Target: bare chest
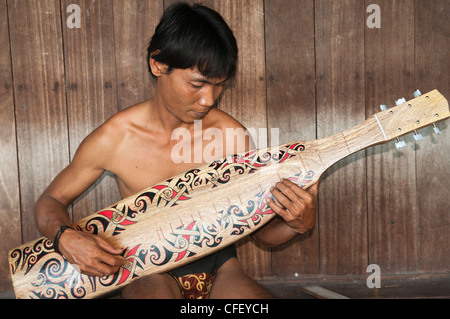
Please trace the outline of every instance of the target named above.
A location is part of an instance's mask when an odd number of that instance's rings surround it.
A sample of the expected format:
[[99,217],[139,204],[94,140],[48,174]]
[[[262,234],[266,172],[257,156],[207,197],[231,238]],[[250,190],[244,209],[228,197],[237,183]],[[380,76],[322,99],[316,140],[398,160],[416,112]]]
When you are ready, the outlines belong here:
[[117,157],[112,161],[111,170],[115,175],[122,197],[128,197],[171,177],[199,166],[202,163],[186,160],[180,162],[177,152],[174,152],[174,147],[173,143],[165,144],[152,141],[138,140],[129,141],[129,142],[121,147],[117,153]]

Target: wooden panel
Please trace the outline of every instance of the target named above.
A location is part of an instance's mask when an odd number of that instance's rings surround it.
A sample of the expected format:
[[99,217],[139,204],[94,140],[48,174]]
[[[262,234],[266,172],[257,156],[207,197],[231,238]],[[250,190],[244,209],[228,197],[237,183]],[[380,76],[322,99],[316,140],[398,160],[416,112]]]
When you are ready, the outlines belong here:
[[[284,1],[282,6],[278,0],[265,0],[265,32],[266,54],[268,128],[279,128],[279,143],[283,144],[295,140],[313,141],[316,137],[315,98],[314,29],[314,2],[310,0],[296,0]],[[316,228],[312,235],[305,235],[287,244],[272,250],[272,276],[294,277],[296,273],[302,275],[319,273],[319,261],[317,257],[319,248],[318,233]]]
[[[367,181],[369,225],[369,264],[375,263],[379,265],[384,273],[411,271],[417,268],[417,220],[415,160],[415,153],[423,151],[414,144],[412,135],[405,138],[409,145],[401,150],[396,149],[394,143],[378,146],[368,150]],[[414,23],[414,0],[393,0],[380,3],[382,23],[381,28],[366,29],[366,93],[367,115],[373,114],[380,111],[379,104],[385,104],[389,107],[395,105],[395,101],[403,97],[408,100],[413,98],[414,86],[414,28],[410,28]],[[366,7],[372,2],[366,0]]]
[[163,12],[163,0],[132,0],[128,1],[118,0],[114,0],[114,20],[116,63],[117,84],[118,82],[117,93],[118,105],[120,110],[148,99],[153,96],[154,89],[156,82],[152,77],[147,66],[147,48],[150,42],[151,38]]
[[[357,0],[334,1],[318,0],[315,6],[316,30],[317,128],[319,138],[331,135],[356,125],[365,120],[364,67],[364,16],[365,11],[364,2]],[[322,178],[319,196],[320,260],[322,273],[330,275],[345,274],[358,274],[365,271],[367,264],[367,241],[366,187],[364,151],[347,158],[331,168]]]
[[[450,6],[448,0],[410,0],[376,1],[381,9],[381,29],[369,29],[366,25],[368,0],[303,0],[299,1],[251,0],[207,0],[201,2],[219,11],[235,31],[240,50],[239,70],[236,79],[218,105],[250,128],[280,127],[280,143],[293,139],[311,139],[330,135],[355,125],[378,110],[379,103],[392,104],[398,97],[409,97],[416,88],[424,92],[436,88],[450,99],[448,21]],[[154,84],[146,70],[146,47],[164,8],[178,0],[100,0],[0,0],[0,137],[2,141],[0,177],[0,231],[4,244],[0,248],[0,256],[22,239],[27,242],[38,236],[33,217],[34,202],[47,185],[68,163],[82,139],[105,120],[119,110],[148,98],[153,94]],[[252,277],[291,277],[295,272],[308,276],[364,274],[368,263],[378,263],[383,273],[424,272],[448,272],[450,249],[448,241],[450,226],[448,191],[450,187],[450,140],[448,122],[438,124],[443,135],[434,135],[431,129],[422,130],[425,139],[415,146],[411,136],[407,137],[408,146],[398,152],[392,145],[377,148],[356,154],[333,168],[322,179],[319,203],[319,221],[312,235],[271,251],[258,248],[251,243],[242,243],[238,251],[244,267]],[[116,201],[120,197],[112,177],[106,176],[93,191],[88,192],[75,204],[74,219],[78,219]],[[65,25],[68,4],[78,4],[81,9],[81,29],[70,29]],[[0,263],[0,290],[10,290],[8,266]]]
[[[113,4],[112,0],[96,1],[83,0],[79,1],[67,0],[62,2],[63,9],[72,4],[80,5],[81,15],[81,28],[70,29],[64,24],[63,28],[64,34],[64,46],[67,77],[67,95],[69,118],[70,152],[71,159],[83,139],[107,119],[118,111],[115,65],[114,29]],[[116,183],[111,174],[107,173],[76,201],[73,206],[73,220],[76,221],[116,202],[120,199]]]
[[[428,272],[439,271],[448,271],[450,262],[450,246],[449,242],[450,224],[450,206],[449,201],[450,177],[450,122],[446,122],[438,124],[442,131],[441,135],[434,134],[431,129],[423,130],[424,140],[420,145],[420,150],[417,154],[417,198],[420,212],[418,220],[418,264],[417,269]],[[448,23],[450,15],[450,2],[445,0],[431,1],[417,0],[415,11],[415,43],[416,71],[415,84],[424,92],[436,88],[448,99],[450,99],[450,62],[449,58],[450,46],[450,35]]]
[[245,126],[249,128],[267,128],[266,115],[266,98],[264,44],[264,7],[263,0],[249,0],[230,1],[214,1],[214,7],[224,18],[230,26],[236,37],[239,49],[239,58],[237,74],[233,87],[225,92],[219,106],[223,110],[233,116]]
[[38,237],[38,232],[34,222],[33,211],[34,203],[53,178],[67,165],[69,158],[68,152],[67,119],[65,97],[63,52],[61,31],[60,8],[59,0],[19,0],[8,2],[8,6],[15,97],[21,200],[23,239],[26,242]]
[[0,2],[0,139],[1,141],[0,154],[1,163],[0,168],[0,233],[3,240],[0,240],[0,291],[8,290],[11,283],[9,275],[9,267],[7,261],[7,253],[12,246],[20,245],[22,236],[20,214],[19,182],[18,177],[17,149],[15,131],[13,88],[10,51],[10,44],[8,30],[8,22],[6,0]]

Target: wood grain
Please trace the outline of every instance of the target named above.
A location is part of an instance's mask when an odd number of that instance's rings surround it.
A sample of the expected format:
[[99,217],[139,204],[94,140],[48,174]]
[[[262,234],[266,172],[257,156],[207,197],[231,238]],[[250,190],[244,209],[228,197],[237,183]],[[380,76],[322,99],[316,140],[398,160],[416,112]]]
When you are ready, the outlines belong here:
[[[115,55],[115,47],[113,5],[113,0],[97,1],[82,0],[78,1],[66,0],[61,3],[64,8],[72,4],[80,5],[81,15],[81,28],[70,29],[64,24],[64,50],[66,62],[67,96],[69,128],[70,155],[71,159],[83,139],[110,117],[118,111],[116,74],[115,69],[116,60]],[[103,177],[73,203],[73,220],[78,220],[107,206],[112,202],[118,201],[120,197],[116,183],[110,174],[105,173]]]
[[114,22],[115,50],[117,85],[117,96],[118,106],[120,110],[148,99],[153,96],[156,80],[153,79],[147,67],[147,48],[150,42],[151,38],[163,12],[163,0],[132,0],[128,1],[118,0],[114,0]]
[[[407,136],[409,146],[397,151],[394,144],[381,145],[368,151],[367,166],[368,210],[369,222],[371,226],[369,230],[369,245],[370,249],[369,264],[378,264],[385,273],[394,273],[400,271],[410,271],[417,268],[417,221],[418,215],[416,187],[415,150],[416,146],[413,141],[412,136]],[[395,101],[403,97],[410,98],[415,90],[419,88],[414,88],[414,29],[410,27],[414,22],[414,1],[385,1],[381,7],[382,26],[379,30],[366,28],[366,104],[369,112],[380,111],[379,104],[385,104],[389,107],[395,105]],[[367,6],[371,1],[366,1]]]
[[[450,204],[448,198],[448,191],[450,187],[450,157],[448,156],[450,147],[450,133],[448,122],[438,124],[443,134],[437,136],[431,129],[423,130],[424,140],[416,156],[417,166],[417,202],[420,213],[418,217],[418,234],[417,239],[418,253],[418,263],[417,268],[427,272],[433,272],[448,269],[450,262],[450,244],[448,238],[450,231]],[[448,58],[450,47],[448,22],[450,14],[450,6],[448,1],[442,0],[431,2],[420,0],[415,2],[415,65],[416,69],[415,80],[416,86],[424,91],[431,86],[438,88],[442,94],[450,94],[450,62]]]
[[[316,64],[317,126],[318,138],[338,133],[341,127],[351,127],[365,118],[364,69],[364,39],[365,11],[364,2],[358,0],[330,1],[315,1],[316,35]],[[322,179],[319,196],[319,201],[320,263],[321,272],[328,275],[359,274],[365,271],[368,257],[367,236],[365,152],[361,152],[350,157],[332,168]]]
[[8,2],[9,25],[11,45],[12,66],[14,83],[14,94],[16,109],[16,123],[21,203],[23,240],[27,241],[39,235],[34,223],[33,208],[36,200],[52,180],[68,163],[69,159],[68,148],[67,117],[65,93],[64,63],[59,1],[53,0],[19,1]]
[[[315,90],[314,29],[314,1],[309,0],[303,1],[293,0],[284,2],[281,6],[279,1],[265,0],[265,30],[267,86],[267,106],[268,128],[279,128],[279,143],[285,143],[299,138],[311,140],[316,138]],[[296,272],[305,275],[319,272],[319,260],[316,256],[319,249],[318,232],[316,231],[311,234],[301,236],[295,240],[275,249],[272,249],[272,276],[283,277],[294,277]]]
[[0,2],[0,139],[1,141],[0,154],[1,163],[0,168],[0,233],[2,237],[6,239],[0,241],[0,291],[6,290],[11,284],[11,280],[7,274],[9,271],[6,261],[7,257],[6,251],[9,250],[10,246],[20,244],[22,240],[19,188],[16,135],[12,72],[11,67],[10,42],[8,30],[8,21],[6,0]]

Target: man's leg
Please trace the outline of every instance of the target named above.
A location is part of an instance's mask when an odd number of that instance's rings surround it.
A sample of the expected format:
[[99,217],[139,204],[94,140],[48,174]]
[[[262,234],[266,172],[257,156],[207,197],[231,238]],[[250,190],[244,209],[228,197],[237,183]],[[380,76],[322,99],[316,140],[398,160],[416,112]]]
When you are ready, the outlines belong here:
[[136,280],[131,283],[122,290],[122,298],[127,299],[181,299],[181,294],[180,289],[176,282],[170,275],[166,274],[157,274],[144,277]]
[[244,273],[240,264],[236,258],[231,258],[223,265],[219,269],[213,284],[209,298],[212,299],[269,299],[273,298],[269,292],[255,281]]

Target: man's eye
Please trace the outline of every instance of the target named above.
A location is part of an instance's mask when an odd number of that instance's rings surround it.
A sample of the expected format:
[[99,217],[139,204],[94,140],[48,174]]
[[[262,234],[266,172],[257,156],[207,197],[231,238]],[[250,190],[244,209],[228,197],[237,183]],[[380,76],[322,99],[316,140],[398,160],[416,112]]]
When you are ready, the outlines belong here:
[[203,85],[201,84],[199,85],[192,83],[191,82],[191,86],[196,89],[199,89],[203,87]]

